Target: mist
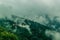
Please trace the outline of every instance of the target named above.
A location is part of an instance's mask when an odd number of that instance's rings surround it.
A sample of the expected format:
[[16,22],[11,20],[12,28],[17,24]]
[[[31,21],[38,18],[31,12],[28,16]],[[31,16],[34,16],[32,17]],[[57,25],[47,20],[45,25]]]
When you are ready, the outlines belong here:
[[[50,18],[52,18],[56,16],[58,16],[59,18],[57,18],[59,22],[60,21],[60,4],[60,0],[0,0],[0,18],[3,17],[7,16],[8,17],[12,16],[10,15],[15,15],[21,17],[34,20],[38,22],[43,23],[42,21],[43,21],[47,22],[48,25],[48,22],[45,18],[44,17],[43,19],[42,14],[43,16],[47,14],[47,16],[48,14]],[[59,37],[60,33],[58,32],[51,31],[51,32],[49,30],[48,34],[49,32],[52,33],[54,34],[52,36],[55,38],[52,40],[55,40],[60,39]],[[49,35],[51,35],[50,33]],[[41,17],[40,18],[40,16],[41,16]]]
[[43,14],[41,15],[47,14],[51,16],[60,16],[59,13],[60,15],[60,7],[59,9],[60,5],[59,6],[60,2],[59,0],[0,0],[0,15],[4,16],[2,15],[6,16],[13,15],[11,14],[24,17],[25,15],[26,18],[30,18],[33,17],[33,19],[35,15],[36,16]]

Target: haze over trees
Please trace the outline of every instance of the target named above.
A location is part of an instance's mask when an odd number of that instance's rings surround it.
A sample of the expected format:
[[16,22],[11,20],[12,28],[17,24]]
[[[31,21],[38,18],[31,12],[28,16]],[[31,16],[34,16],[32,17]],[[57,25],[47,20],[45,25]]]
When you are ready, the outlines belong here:
[[[58,17],[54,17],[52,21],[48,15],[45,15],[44,17],[48,22],[48,24],[43,25],[37,22],[27,19],[13,15],[12,14],[11,18],[6,17],[4,18],[0,18],[0,34],[3,36],[5,36],[3,37],[0,36],[0,38],[1,40],[5,39],[6,40],[51,40],[55,39],[55,35],[54,37],[55,33],[57,36],[57,32],[59,35],[59,25],[60,27],[59,23],[60,25],[59,21],[58,23],[56,19]],[[6,36],[6,39],[4,38]],[[5,30],[6,30],[6,31],[5,32]],[[2,33],[3,34],[1,34],[1,33]],[[52,33],[53,33],[53,34],[52,35]],[[47,35],[46,36],[46,34],[47,34]],[[11,38],[12,38],[13,39],[11,39]],[[57,38],[56,37],[56,39],[57,39]]]

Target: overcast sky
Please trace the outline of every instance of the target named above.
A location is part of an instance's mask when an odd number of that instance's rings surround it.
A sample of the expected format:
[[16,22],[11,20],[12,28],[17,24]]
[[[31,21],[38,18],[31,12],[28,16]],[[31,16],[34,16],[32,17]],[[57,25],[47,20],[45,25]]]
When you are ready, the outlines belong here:
[[0,0],[0,16],[8,16],[13,14],[16,15],[20,16],[25,17],[31,18],[36,16],[39,15],[44,14],[42,15],[47,14],[51,16],[60,16],[60,0]]

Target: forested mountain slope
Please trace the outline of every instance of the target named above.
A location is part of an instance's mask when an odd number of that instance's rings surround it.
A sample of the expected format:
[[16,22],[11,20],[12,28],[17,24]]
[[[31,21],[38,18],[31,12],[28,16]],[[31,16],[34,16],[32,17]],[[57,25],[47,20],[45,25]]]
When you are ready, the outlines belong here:
[[12,16],[12,18],[10,19],[6,17],[5,18],[1,18],[0,21],[0,27],[2,27],[6,29],[7,31],[15,34],[18,35],[19,40],[52,40],[52,38],[51,37],[46,35],[46,30],[52,30],[50,31],[54,30],[56,30],[50,27],[46,26],[45,26],[41,24],[34,21],[28,19],[22,18],[16,16]]

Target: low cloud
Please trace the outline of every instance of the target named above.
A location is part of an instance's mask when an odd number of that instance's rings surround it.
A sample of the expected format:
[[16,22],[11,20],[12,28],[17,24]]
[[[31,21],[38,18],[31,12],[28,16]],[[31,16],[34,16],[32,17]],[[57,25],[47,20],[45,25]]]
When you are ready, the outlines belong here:
[[37,16],[43,14],[41,15],[47,14],[53,17],[54,16],[60,16],[59,13],[60,15],[60,7],[59,9],[60,5],[59,6],[60,2],[59,0],[0,0],[0,14],[3,15],[7,16],[8,14],[8,16],[13,14],[14,15],[20,16],[28,18],[34,18],[34,16]]

